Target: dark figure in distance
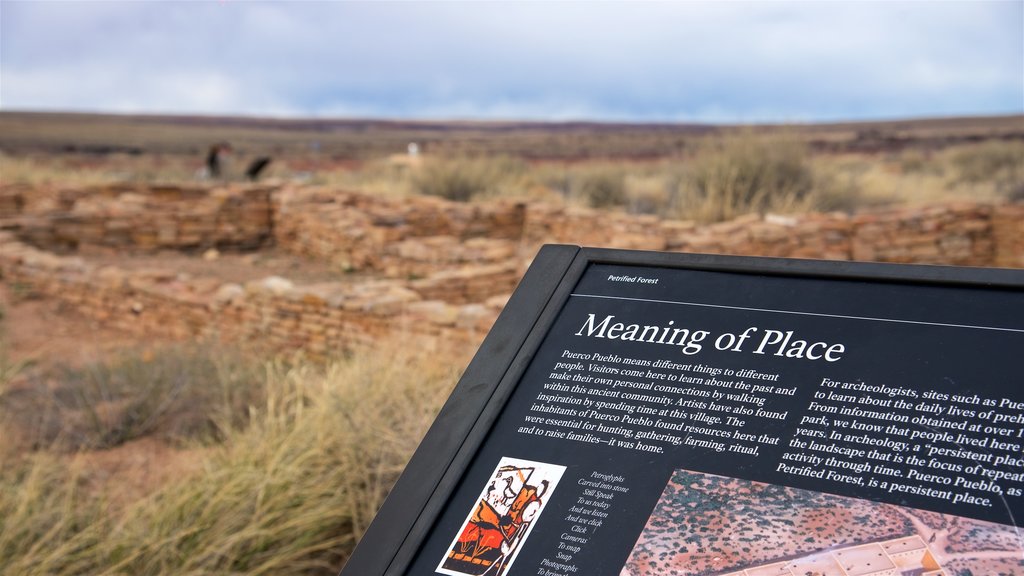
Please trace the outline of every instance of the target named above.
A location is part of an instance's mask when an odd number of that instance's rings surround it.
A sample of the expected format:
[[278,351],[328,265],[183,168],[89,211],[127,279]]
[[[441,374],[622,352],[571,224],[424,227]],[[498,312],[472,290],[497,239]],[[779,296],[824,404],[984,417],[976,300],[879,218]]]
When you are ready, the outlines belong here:
[[245,174],[249,179],[251,181],[256,181],[269,163],[273,160],[269,157],[259,157],[252,162],[246,170]]
[[230,152],[231,148],[229,144],[225,142],[221,142],[211,146],[206,159],[206,165],[209,177],[213,178],[217,178],[221,176],[221,172],[222,164],[221,155]]

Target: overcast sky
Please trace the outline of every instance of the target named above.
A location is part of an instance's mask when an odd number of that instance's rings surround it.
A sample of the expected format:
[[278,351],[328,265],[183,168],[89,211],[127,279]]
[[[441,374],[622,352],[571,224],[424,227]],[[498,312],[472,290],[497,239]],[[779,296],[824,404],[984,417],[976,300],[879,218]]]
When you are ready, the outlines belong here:
[[49,2],[0,0],[0,110],[52,110],[339,117],[741,122],[770,121],[788,122],[956,115],[1024,113],[1024,1],[982,2],[605,2],[248,2],[239,0],[118,2],[110,1]]

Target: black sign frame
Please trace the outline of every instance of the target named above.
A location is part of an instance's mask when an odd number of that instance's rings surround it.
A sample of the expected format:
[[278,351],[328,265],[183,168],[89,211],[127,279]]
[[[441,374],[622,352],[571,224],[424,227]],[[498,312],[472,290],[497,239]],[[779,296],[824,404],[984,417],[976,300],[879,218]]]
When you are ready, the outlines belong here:
[[440,412],[339,576],[399,576],[405,573],[503,409],[541,343],[580,278],[591,264],[609,264],[735,273],[739,275],[851,280],[879,283],[975,287],[1024,292],[1023,270],[709,255],[588,248],[565,245],[546,245],[541,249]]

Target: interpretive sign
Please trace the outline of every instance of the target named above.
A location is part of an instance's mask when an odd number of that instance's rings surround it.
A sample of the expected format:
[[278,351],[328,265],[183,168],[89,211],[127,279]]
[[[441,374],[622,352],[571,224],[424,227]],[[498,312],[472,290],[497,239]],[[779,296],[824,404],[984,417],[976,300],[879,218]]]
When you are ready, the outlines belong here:
[[940,575],[1024,574],[1024,457],[1024,271],[667,254],[548,246],[541,251],[342,574],[346,575],[618,575],[765,576],[921,574]]

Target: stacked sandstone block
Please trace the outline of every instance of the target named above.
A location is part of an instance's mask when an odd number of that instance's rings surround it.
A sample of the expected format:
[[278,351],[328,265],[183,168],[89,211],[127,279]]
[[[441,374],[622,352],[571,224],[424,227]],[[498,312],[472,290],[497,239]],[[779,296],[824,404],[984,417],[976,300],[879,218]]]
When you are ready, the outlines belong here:
[[440,267],[502,263],[517,254],[517,243],[522,234],[526,208],[521,203],[466,204],[428,197],[382,198],[359,193],[319,189],[285,188],[275,195],[274,237],[278,245],[294,253],[330,262],[344,269],[375,272],[390,277],[420,277],[433,273]]
[[534,249],[547,242],[626,248],[721,254],[977,266],[1022,266],[1024,207],[1018,204],[995,204],[953,203],[939,206],[895,209],[851,216],[837,213],[788,216],[751,214],[726,222],[701,226],[688,222],[661,220],[648,216],[637,217],[579,208],[532,207],[529,211],[524,243]]
[[993,241],[995,245],[995,258],[991,265],[1002,267],[1019,268],[1024,268],[1024,203],[997,206],[992,208],[992,227]]
[[434,300],[425,300],[413,291],[391,280],[358,284],[324,283],[316,285],[296,286],[283,278],[271,277],[222,290],[212,308],[218,317],[221,334],[229,337],[260,341],[275,348],[302,349],[313,356],[326,356],[339,351],[366,346],[396,336],[413,341],[442,337],[474,343],[487,331],[499,312],[503,302],[457,306]]
[[675,238],[671,243],[672,250],[700,253],[730,254],[801,258],[848,259],[850,242],[848,221],[845,216],[836,214],[811,214],[797,218],[769,215],[763,218],[756,215],[745,216],[731,221],[693,229]]
[[0,221],[12,218],[21,214],[25,208],[25,192],[27,187],[22,185],[12,186],[0,186]]
[[298,286],[283,278],[271,277],[241,285],[181,275],[169,270],[126,271],[114,266],[94,266],[77,257],[56,255],[20,242],[10,234],[0,232],[0,279],[13,286],[68,303],[85,316],[130,333],[179,339],[206,337],[255,342],[276,349],[302,349],[311,355],[321,357],[371,344],[396,335],[412,339],[443,337],[473,345],[485,334],[505,303],[503,298],[492,298],[484,302],[458,305],[426,299],[400,281],[384,280],[359,283],[332,282]]
[[[487,330],[540,245],[549,242],[624,248],[769,256],[993,266],[1024,267],[1024,205],[959,203],[858,214],[812,214],[793,217],[752,215],[710,226],[582,208],[507,203],[463,204],[432,198],[393,199],[317,188],[106,186],[35,195],[21,188],[0,189],[0,244],[0,280],[63,300],[90,317],[131,332],[180,338],[213,337],[253,341],[284,349],[301,349],[318,356],[373,343],[396,334],[409,338],[477,339]],[[362,271],[376,279],[356,283],[363,273],[340,281],[301,286],[274,276],[242,285],[185,276],[169,270],[127,271],[112,266],[100,267],[55,252],[93,244],[120,250],[189,249],[206,246],[256,248],[270,241],[301,256],[331,261],[341,269]]]
[[[60,191],[47,202],[28,210],[0,212],[0,227],[17,231],[20,237],[35,246],[56,251],[71,251],[83,246],[96,246],[122,250],[153,251],[162,249],[191,250],[214,247],[222,249],[254,249],[264,245],[270,238],[272,221],[271,188],[248,186],[215,187],[146,185],[108,185]],[[15,200],[2,202],[14,205],[17,197],[8,192]]]
[[10,234],[0,233],[0,279],[21,291],[55,298],[66,303],[85,316],[127,332],[181,339],[197,334],[211,322],[205,299],[212,292],[214,281],[186,278],[167,270],[134,271],[130,273],[113,266],[96,267],[77,257],[56,255],[17,241]]
[[409,282],[409,288],[425,299],[432,300],[442,300],[446,302],[464,304],[484,301],[497,295],[511,294],[525,270],[525,262],[521,266],[517,259],[506,263],[477,266],[465,266],[453,269],[442,270],[427,277]]
[[[679,223],[666,221],[651,215],[631,215],[619,212],[564,206],[537,205],[528,207],[525,227],[523,231],[524,244],[536,249],[544,243],[566,243],[582,245],[649,250],[665,250],[667,246],[665,231]],[[683,223],[683,230],[693,229],[693,224]]]
[[992,206],[967,203],[957,203],[944,205],[860,215],[851,220],[852,232],[851,257],[855,260],[905,263],[949,264],[971,266],[995,265],[995,240],[993,236]]
[[539,206],[529,209],[526,234],[527,242],[538,247],[543,243],[556,242],[621,248],[704,253],[842,259],[850,259],[849,218],[838,214],[807,214],[798,218],[773,215],[762,216],[753,214],[717,224],[701,225],[687,221],[662,220],[654,216],[636,216],[620,213],[610,213],[584,208],[555,208]]

